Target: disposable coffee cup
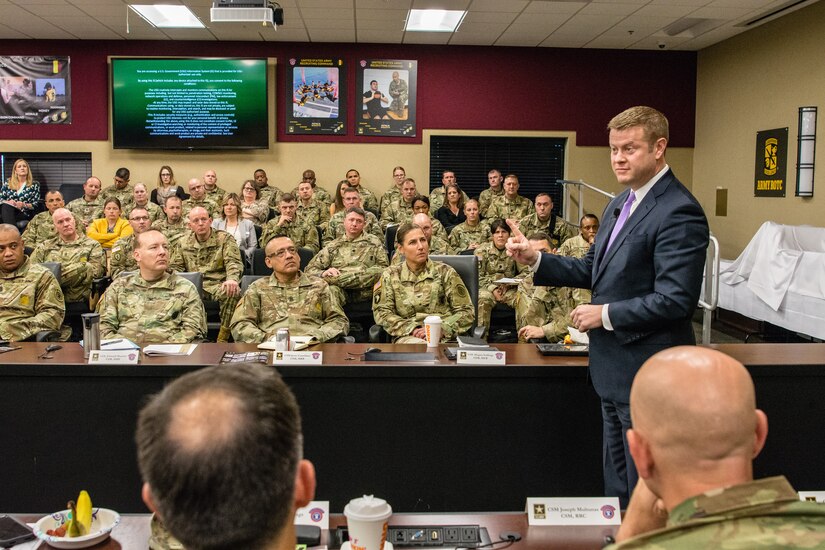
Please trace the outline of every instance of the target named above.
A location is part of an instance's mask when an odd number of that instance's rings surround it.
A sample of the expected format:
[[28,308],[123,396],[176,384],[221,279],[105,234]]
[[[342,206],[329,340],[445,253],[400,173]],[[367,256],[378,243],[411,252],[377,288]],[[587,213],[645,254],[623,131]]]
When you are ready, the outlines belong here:
[[438,316],[432,315],[424,318],[424,326],[426,335],[427,347],[437,347],[440,343],[442,332],[442,319]]
[[365,495],[350,501],[344,508],[344,514],[347,519],[350,546],[351,550],[383,550],[387,535],[388,521],[392,513],[392,508],[385,500],[369,495]]

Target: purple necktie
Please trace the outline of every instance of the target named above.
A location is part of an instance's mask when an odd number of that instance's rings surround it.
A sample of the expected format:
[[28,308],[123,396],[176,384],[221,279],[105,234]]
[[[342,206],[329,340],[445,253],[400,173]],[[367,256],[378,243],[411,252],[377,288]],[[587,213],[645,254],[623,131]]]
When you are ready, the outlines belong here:
[[608,252],[614,240],[625,224],[629,216],[632,204],[635,200],[635,195],[633,191],[631,191],[628,196],[624,204],[619,216],[613,229],[608,243],[605,252]]

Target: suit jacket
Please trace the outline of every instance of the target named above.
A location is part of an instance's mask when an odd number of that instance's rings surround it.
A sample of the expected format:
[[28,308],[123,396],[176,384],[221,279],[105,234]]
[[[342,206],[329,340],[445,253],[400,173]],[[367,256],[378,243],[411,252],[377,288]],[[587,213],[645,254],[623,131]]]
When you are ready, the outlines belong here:
[[618,234],[609,251],[605,249],[620,211],[630,191],[626,190],[612,200],[603,213],[603,223],[593,245],[586,256],[580,259],[544,254],[534,280],[535,285],[569,286],[592,289],[591,304],[609,304],[609,317],[614,331],[598,328],[590,331],[590,372],[595,389],[602,399],[628,403],[631,384],[637,370],[653,354],[668,347],[695,343],[691,319],[699,298],[709,234],[707,222],[702,207],[669,169],[646,195]]

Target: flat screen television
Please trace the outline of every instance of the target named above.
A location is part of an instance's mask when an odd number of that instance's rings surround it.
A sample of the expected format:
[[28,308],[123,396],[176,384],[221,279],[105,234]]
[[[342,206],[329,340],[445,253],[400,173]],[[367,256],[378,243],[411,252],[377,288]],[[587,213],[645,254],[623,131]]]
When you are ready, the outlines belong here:
[[113,147],[117,149],[268,149],[267,59],[207,58],[111,58],[112,114]]

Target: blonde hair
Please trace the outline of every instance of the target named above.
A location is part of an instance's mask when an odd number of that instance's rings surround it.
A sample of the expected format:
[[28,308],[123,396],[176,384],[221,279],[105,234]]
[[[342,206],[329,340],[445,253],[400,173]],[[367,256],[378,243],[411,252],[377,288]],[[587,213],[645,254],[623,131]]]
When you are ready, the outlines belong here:
[[607,126],[607,130],[625,130],[632,127],[641,126],[645,133],[645,137],[651,145],[661,138],[669,139],[669,124],[667,119],[664,114],[657,110],[646,106],[634,106],[620,113],[611,119]]
[[17,191],[21,190],[21,186],[18,179],[16,175],[16,170],[18,165],[22,163],[26,165],[27,169],[27,173],[25,186],[29,186],[32,185],[32,177],[31,170],[30,166],[27,161],[21,158],[16,160],[13,166],[11,174],[7,184],[12,190]]

